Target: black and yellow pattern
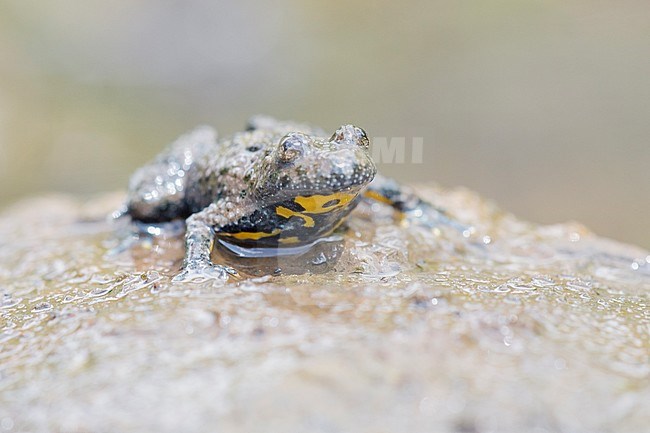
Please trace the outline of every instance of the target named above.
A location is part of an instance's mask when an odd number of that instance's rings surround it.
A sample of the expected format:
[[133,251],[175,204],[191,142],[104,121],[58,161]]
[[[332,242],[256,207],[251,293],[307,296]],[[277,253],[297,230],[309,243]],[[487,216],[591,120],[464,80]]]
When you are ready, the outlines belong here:
[[327,235],[340,226],[343,220],[356,205],[360,197],[356,194],[344,192],[337,192],[330,194],[300,195],[292,199],[266,206],[239,220],[235,223],[223,227],[216,235],[244,247],[268,248],[306,244],[313,242],[319,238]]

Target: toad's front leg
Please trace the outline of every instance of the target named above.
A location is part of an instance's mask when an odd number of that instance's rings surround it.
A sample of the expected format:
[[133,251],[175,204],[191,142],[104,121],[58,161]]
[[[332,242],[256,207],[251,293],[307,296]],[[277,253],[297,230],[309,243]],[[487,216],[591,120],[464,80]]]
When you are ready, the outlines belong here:
[[233,217],[232,211],[228,219],[224,203],[218,202],[191,216],[186,220],[185,255],[181,272],[173,278],[173,282],[181,282],[212,279],[225,282],[232,276],[238,275],[236,270],[228,266],[212,263],[210,255],[214,244],[215,234],[220,228],[231,222]]

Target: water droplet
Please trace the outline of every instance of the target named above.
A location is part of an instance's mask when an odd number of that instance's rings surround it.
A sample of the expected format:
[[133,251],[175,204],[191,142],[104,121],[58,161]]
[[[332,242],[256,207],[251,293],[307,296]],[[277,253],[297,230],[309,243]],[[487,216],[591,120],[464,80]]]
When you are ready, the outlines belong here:
[[154,283],[151,287],[150,292],[152,294],[158,294],[161,290],[160,286],[158,283]]
[[117,296],[121,298],[134,291],[142,289],[151,286],[162,278],[158,272],[154,271],[147,271],[147,272],[134,276],[128,279],[123,282],[121,291]]
[[146,230],[148,234],[152,235],[153,236],[158,236],[160,235],[162,231],[160,227],[154,226],[148,226]]
[[34,307],[32,310],[35,313],[48,311],[52,309],[53,308],[51,304],[47,302],[42,302]]
[[105,295],[110,292],[113,289],[109,287],[107,288],[96,288],[91,291],[88,295],[90,297],[100,297]]
[[72,302],[78,299],[78,297],[74,295],[68,295],[70,294],[66,295],[62,301],[62,302],[67,304],[68,303]]

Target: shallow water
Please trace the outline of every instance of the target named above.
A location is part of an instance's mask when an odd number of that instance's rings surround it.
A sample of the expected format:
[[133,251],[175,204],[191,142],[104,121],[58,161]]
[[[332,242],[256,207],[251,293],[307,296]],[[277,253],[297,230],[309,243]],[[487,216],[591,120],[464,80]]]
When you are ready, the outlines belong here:
[[86,203],[64,196],[27,200],[0,215],[0,431],[114,432],[119,431],[285,431],[336,432],[342,431],[479,432],[643,432],[650,423],[650,308],[650,252],[597,237],[578,224],[539,226],[519,220],[467,190],[445,191],[429,185],[420,191],[472,229],[463,233],[448,225],[432,231],[394,222],[391,213],[379,206],[356,210],[343,241],[328,243],[299,258],[236,259],[221,251],[215,255],[242,270],[242,279],[224,286],[214,283],[170,284],[184,254],[179,233],[155,237],[116,254],[128,228],[106,222],[105,216],[120,204],[121,194],[109,195]]

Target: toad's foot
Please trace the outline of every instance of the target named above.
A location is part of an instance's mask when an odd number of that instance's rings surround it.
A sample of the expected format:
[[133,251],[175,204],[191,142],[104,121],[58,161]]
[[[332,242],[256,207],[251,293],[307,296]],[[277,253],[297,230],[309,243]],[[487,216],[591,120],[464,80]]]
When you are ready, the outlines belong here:
[[218,265],[208,262],[200,262],[198,263],[190,263],[184,266],[180,273],[173,278],[172,282],[176,283],[187,282],[201,282],[209,280],[219,281],[224,283],[232,276],[239,276],[236,270],[230,267],[222,265]]
[[447,215],[445,211],[436,207],[418,196],[410,188],[402,186],[393,180],[379,175],[377,175],[373,181],[368,187],[364,194],[366,199],[375,201],[386,204],[392,207],[408,222],[418,226],[430,229],[439,229],[450,228],[460,233],[465,237],[473,232],[473,228],[458,221],[451,216]]
[[404,214],[409,222],[430,229],[442,228],[447,227],[451,228],[467,237],[474,229],[470,226],[462,223],[451,217],[443,211],[423,202],[419,204],[416,208],[405,211]]

